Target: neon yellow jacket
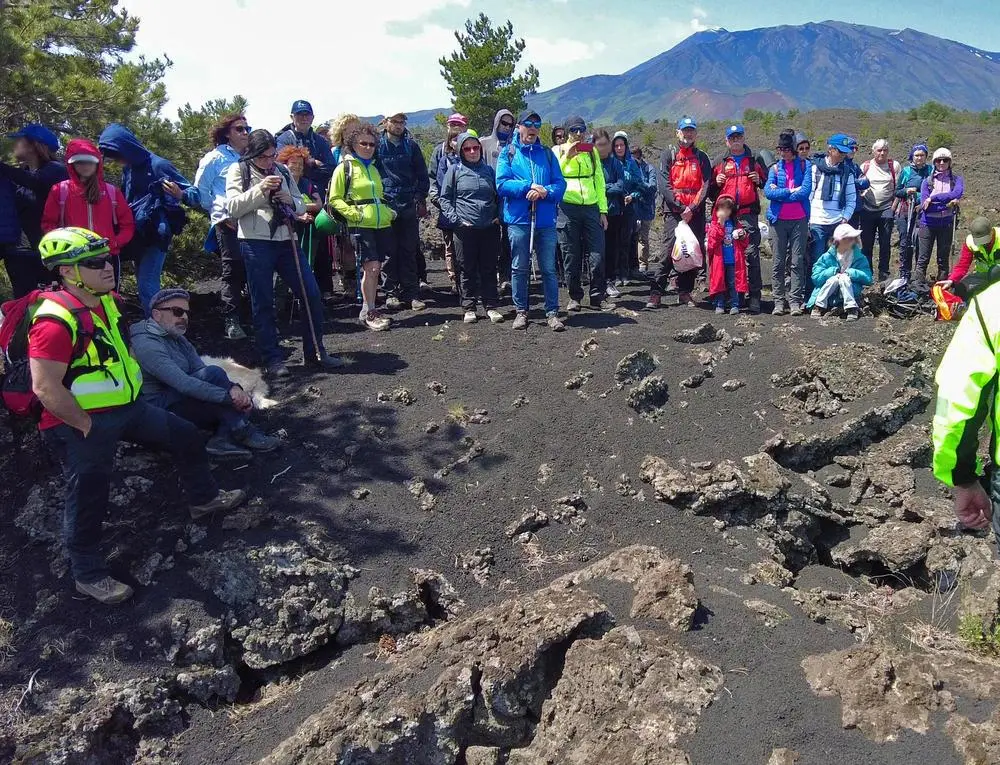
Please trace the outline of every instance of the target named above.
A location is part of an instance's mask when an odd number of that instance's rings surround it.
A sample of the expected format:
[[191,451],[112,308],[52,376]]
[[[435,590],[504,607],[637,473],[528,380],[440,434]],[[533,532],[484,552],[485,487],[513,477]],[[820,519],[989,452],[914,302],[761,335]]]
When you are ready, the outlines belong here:
[[938,388],[935,414],[933,420],[933,473],[938,479],[948,485],[966,485],[974,482],[982,472],[981,460],[977,456],[979,432],[987,417],[991,417],[991,456],[998,465],[997,435],[1000,431],[1000,398],[998,394],[998,359],[995,351],[1000,341],[1000,284],[995,284],[979,294],[970,304],[959,324],[937,370],[935,380]]
[[606,214],[608,210],[604,175],[599,155],[596,148],[588,154],[577,154],[570,158],[566,156],[570,144],[566,143],[560,146],[553,147],[553,151],[559,162],[560,168],[568,185],[562,201],[569,204],[584,205],[597,204],[601,213]]
[[[373,160],[367,165],[349,153],[345,153],[340,163],[334,171],[329,190],[328,201],[333,210],[347,221],[348,225],[353,228],[380,229],[388,228],[396,215],[384,201],[382,180]],[[345,199],[346,176],[348,163],[350,163],[350,185]]]
[[[72,359],[67,371],[65,382],[81,409],[88,411],[115,407],[132,403],[138,398],[142,384],[141,367],[132,356],[127,343],[120,332],[121,316],[115,300],[111,295],[103,295],[100,300],[107,318],[107,324],[92,310],[91,315],[94,325],[94,337],[87,341],[80,355]],[[31,318],[33,323],[44,317],[57,320],[69,329],[75,347],[79,328],[78,321],[72,312],[54,300],[44,299]]]

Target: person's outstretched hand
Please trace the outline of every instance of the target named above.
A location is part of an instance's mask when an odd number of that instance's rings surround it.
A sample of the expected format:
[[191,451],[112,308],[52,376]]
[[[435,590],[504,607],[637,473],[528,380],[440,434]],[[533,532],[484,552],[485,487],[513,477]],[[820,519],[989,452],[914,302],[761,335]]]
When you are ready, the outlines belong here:
[[955,486],[954,508],[957,518],[964,527],[972,529],[985,529],[990,525],[992,517],[992,507],[990,499],[983,487],[978,481],[967,486]]

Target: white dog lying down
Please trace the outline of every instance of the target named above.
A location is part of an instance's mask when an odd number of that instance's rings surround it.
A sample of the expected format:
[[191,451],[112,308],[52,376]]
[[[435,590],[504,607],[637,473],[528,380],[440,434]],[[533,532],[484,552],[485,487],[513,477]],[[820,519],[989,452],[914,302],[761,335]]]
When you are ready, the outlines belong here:
[[202,360],[207,365],[219,367],[225,371],[229,379],[241,386],[251,398],[255,409],[266,409],[276,406],[279,402],[268,397],[269,391],[268,386],[259,370],[248,368],[237,363],[231,358],[221,358],[202,355]]

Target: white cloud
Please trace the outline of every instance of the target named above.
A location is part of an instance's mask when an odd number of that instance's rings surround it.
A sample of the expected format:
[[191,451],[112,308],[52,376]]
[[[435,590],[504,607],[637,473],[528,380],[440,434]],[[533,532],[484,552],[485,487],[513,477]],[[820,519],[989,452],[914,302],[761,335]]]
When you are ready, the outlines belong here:
[[[196,107],[208,99],[243,94],[250,102],[248,117],[253,125],[275,129],[285,122],[292,100],[305,97],[311,101],[320,120],[344,111],[373,115],[389,109],[420,109],[447,105],[450,96],[439,73],[438,58],[455,48],[452,29],[422,21],[441,9],[454,13],[454,27],[462,26],[471,0],[380,0],[366,9],[369,14],[352,21],[340,2],[314,3],[304,11],[263,0],[122,0],[121,6],[141,20],[137,43],[138,52],[149,56],[168,55],[174,63],[164,79],[171,99],[166,113],[173,118],[178,107],[189,101]],[[398,23],[420,24],[418,33],[400,37],[391,35],[385,30]]]
[[525,37],[525,44],[524,60],[538,67],[549,65],[565,65],[594,58],[605,51],[606,47],[605,43],[600,41],[590,43],[578,40],[563,38],[550,39],[538,37]]

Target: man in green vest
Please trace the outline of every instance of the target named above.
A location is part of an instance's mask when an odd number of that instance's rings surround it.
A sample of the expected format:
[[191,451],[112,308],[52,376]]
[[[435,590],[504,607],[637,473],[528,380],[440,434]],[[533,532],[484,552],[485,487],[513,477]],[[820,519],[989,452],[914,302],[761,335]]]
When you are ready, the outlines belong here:
[[133,595],[132,587],[112,577],[100,548],[103,521],[107,513],[111,475],[118,442],[125,440],[173,454],[194,520],[236,507],[246,499],[243,490],[221,491],[212,476],[203,441],[195,425],[138,399],[143,378],[126,340],[125,325],[114,295],[114,271],[107,240],[83,228],[60,228],[47,233],[38,245],[44,266],[56,272],[63,287],[58,300],[44,292],[33,310],[28,336],[28,358],[33,391],[44,409],[38,426],[45,441],[59,457],[65,481],[64,539],[77,591],[108,605],[118,603]]
[[974,295],[1000,279],[1000,228],[994,227],[986,217],[980,216],[973,220],[970,226],[970,232],[963,245],[959,259],[948,278],[938,283],[943,289],[951,289],[957,295],[967,301]]

